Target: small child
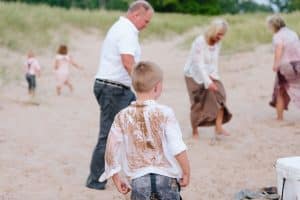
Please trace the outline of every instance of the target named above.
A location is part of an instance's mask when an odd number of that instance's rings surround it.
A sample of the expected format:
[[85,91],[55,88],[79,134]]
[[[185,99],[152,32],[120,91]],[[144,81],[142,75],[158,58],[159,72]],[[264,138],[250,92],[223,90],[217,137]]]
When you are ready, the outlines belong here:
[[39,76],[40,76],[40,69],[41,69],[38,61],[35,57],[34,53],[31,51],[29,51],[27,55],[27,59],[25,63],[24,62],[25,75],[28,85],[28,93],[30,97],[34,97],[35,93],[36,85],[36,75]]
[[69,79],[69,66],[71,65],[79,69],[82,69],[82,67],[81,67],[76,63],[74,61],[70,55],[68,55],[68,49],[66,45],[60,45],[58,49],[57,54],[55,58],[55,62],[54,67],[57,83],[56,88],[57,95],[59,95],[61,94],[61,90],[64,85],[67,85],[72,93],[73,90],[73,87]]
[[[105,158],[105,171],[100,178],[100,182],[112,177],[113,181],[119,192],[126,194],[132,189],[131,200],[146,200],[150,199],[171,200],[180,200],[180,186],[184,187],[189,184],[190,174],[190,170],[189,163],[186,151],[186,146],[183,141],[181,131],[172,109],[164,105],[160,105],[155,101],[160,97],[162,90],[162,80],[163,78],[161,69],[153,63],[149,62],[139,62],[133,70],[132,75],[132,81],[137,97],[137,101],[133,102],[130,106],[120,111],[116,116],[110,131],[107,144]],[[124,179],[120,175],[121,170],[129,180],[130,184]]]

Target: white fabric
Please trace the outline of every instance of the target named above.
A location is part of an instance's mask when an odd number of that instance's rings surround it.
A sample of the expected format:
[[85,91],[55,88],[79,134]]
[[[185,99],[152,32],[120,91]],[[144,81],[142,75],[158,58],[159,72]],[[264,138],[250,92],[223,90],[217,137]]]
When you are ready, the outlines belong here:
[[122,62],[121,58],[121,54],[128,54],[133,56],[136,63],[140,60],[141,52],[138,36],[139,32],[135,26],[131,21],[124,17],[120,17],[120,18],[109,30],[103,43],[100,59],[99,69],[96,75],[96,78],[109,80],[121,83],[128,86],[131,86],[131,79]]
[[101,182],[109,178],[122,170],[130,180],[136,178],[143,176],[150,173],[153,173],[175,178],[179,178],[183,175],[181,169],[177,161],[174,156],[186,150],[186,146],[183,141],[181,130],[173,112],[169,107],[159,104],[152,100],[148,100],[141,105],[134,102],[128,107],[118,113],[111,128],[108,139],[105,157],[105,172],[101,175],[100,180]]
[[283,179],[285,178],[286,180],[283,193],[283,199],[288,199],[286,200],[293,199],[300,199],[300,157],[285,157],[287,158],[282,158],[278,159],[276,163],[277,179],[278,192],[281,196],[282,192],[283,186]]
[[58,63],[58,69],[56,71],[60,73],[63,73],[68,74],[69,72],[69,67],[71,60],[69,55],[65,55],[57,54],[55,58]]
[[297,33],[288,28],[284,27],[285,28],[281,28],[273,37],[273,44],[275,49],[277,45],[283,45],[283,53],[281,59],[281,63],[279,64],[284,64],[289,63],[293,61],[299,61],[300,59],[300,41],[298,36]]
[[24,68],[27,74],[28,73],[32,75],[36,75],[37,72],[40,71],[41,68],[37,59],[33,57],[32,58],[28,58],[26,62],[24,64]]
[[204,37],[204,36],[201,35],[196,38],[193,43],[192,46],[188,59],[184,68],[184,72],[186,76],[193,78],[196,82],[200,84],[204,83],[206,89],[207,88],[212,82],[211,78],[218,80],[220,79],[218,72],[218,60],[220,49],[220,44],[218,43],[213,46],[208,45]]

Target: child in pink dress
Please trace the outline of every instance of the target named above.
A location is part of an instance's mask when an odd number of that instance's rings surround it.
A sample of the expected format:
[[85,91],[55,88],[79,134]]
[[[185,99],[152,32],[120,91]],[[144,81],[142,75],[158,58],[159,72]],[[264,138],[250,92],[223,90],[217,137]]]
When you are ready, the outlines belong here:
[[65,85],[69,87],[70,91],[73,91],[73,87],[69,79],[69,66],[71,65],[79,69],[83,68],[81,67],[76,63],[74,61],[68,53],[68,49],[66,45],[60,45],[55,59],[55,63],[54,66],[57,83],[56,88],[57,95],[60,95],[62,87]]
[[34,53],[31,51],[29,51],[27,55],[27,59],[25,63],[24,62],[24,67],[26,75],[25,75],[27,83],[28,83],[28,94],[32,97],[34,97],[35,93],[36,85],[36,75],[40,76],[40,66],[38,61],[35,57]]

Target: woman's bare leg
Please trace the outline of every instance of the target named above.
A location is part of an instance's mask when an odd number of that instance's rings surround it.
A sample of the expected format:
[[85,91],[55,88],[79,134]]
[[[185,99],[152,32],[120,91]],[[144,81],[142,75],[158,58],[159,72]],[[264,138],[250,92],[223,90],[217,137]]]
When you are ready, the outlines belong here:
[[216,120],[216,125],[215,130],[216,128],[216,134],[229,136],[230,135],[227,131],[223,129],[222,124],[223,124],[224,110],[222,107],[218,112]]
[[192,132],[193,136],[192,135],[193,139],[198,140],[199,139],[199,135],[198,128],[196,127],[191,128],[193,129],[193,134]]
[[277,96],[276,103],[277,116],[277,120],[283,121],[281,120],[283,120],[284,104],[284,99],[281,93],[279,91]]

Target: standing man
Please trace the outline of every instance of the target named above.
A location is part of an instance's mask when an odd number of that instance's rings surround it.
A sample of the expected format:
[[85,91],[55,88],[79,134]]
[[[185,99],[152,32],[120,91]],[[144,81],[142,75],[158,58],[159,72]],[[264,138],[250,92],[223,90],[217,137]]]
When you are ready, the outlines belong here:
[[106,182],[98,182],[100,175],[104,172],[105,164],[104,158],[107,139],[112,123],[116,114],[122,109],[128,106],[131,102],[135,100],[135,96],[131,89],[131,78],[130,76],[133,66],[140,60],[141,52],[138,36],[139,32],[145,28],[146,28],[152,17],[154,12],[153,8],[147,1],[141,0],[137,0],[131,4],[125,17],[120,17],[109,30],[103,43],[100,63],[99,68],[94,85],[94,93],[100,107],[100,128],[98,141],[93,153],[90,168],[90,174],[87,180],[86,186],[89,188],[103,190],[105,189]]

